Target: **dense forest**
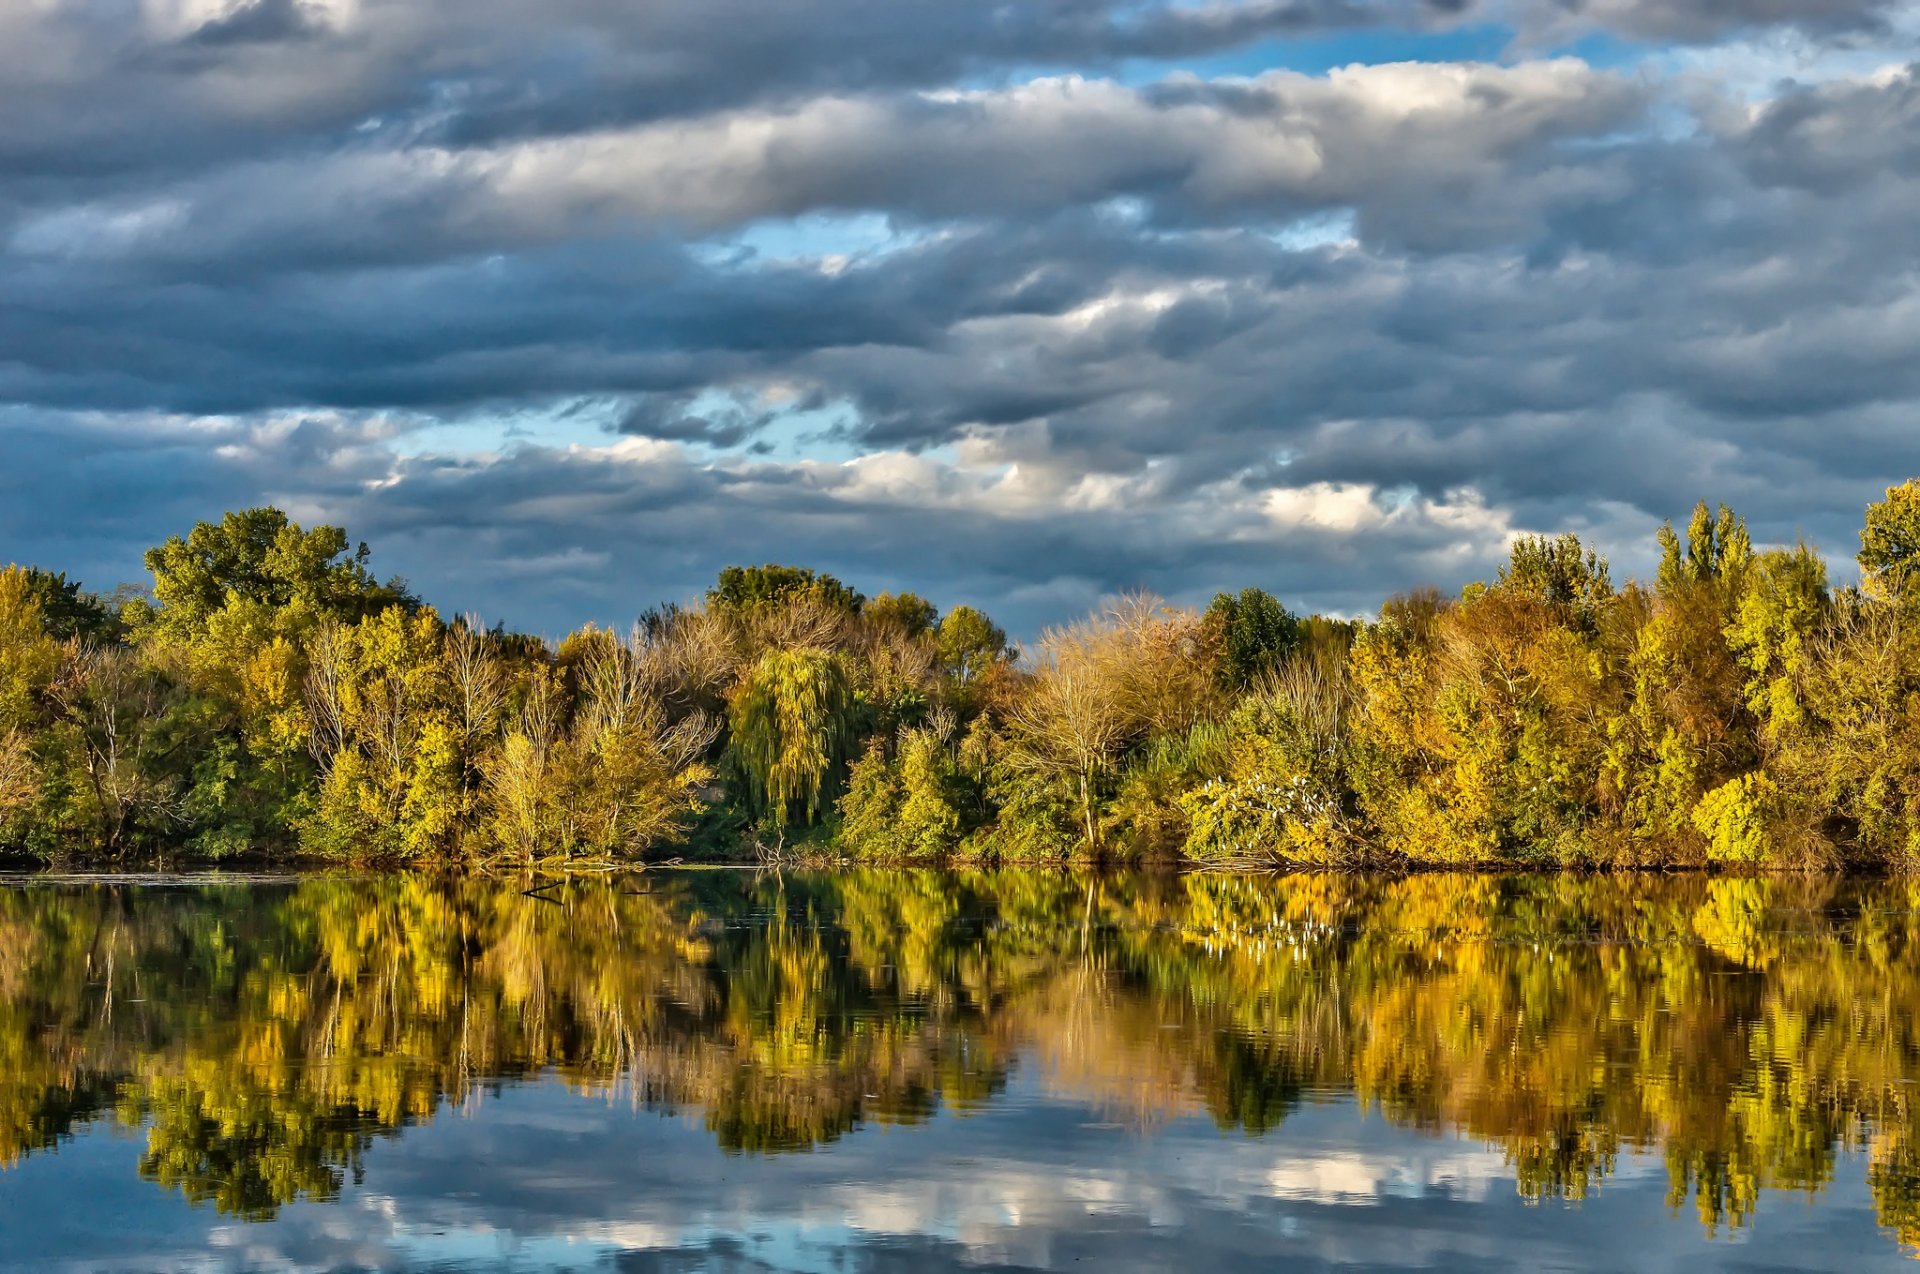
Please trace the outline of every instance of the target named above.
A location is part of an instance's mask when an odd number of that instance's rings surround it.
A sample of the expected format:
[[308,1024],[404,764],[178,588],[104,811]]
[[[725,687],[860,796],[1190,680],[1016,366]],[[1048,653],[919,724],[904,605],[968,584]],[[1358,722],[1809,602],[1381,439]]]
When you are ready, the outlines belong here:
[[594,862],[649,854],[915,860],[1183,859],[1209,863],[1639,866],[1719,863],[1903,868],[1920,861],[1920,478],[1867,509],[1857,587],[1834,588],[1809,544],[1757,550],[1734,512],[1700,505],[1683,531],[1662,527],[1657,580],[1616,585],[1604,560],[1573,536],[1520,538],[1495,581],[1391,598],[1371,622],[1297,616],[1260,588],[1218,596],[1203,613],[1132,595],[1017,650],[984,613],[903,594],[866,597],[832,576],[790,566],[728,567],[698,605],[653,608],[626,635],[590,626],[554,643],[439,614],[397,580],[382,583],[340,528],[303,529],[272,507],[229,514],[147,552],[151,587],[103,597],[45,569],[0,571],[0,850],[41,859],[294,857],[362,862]]

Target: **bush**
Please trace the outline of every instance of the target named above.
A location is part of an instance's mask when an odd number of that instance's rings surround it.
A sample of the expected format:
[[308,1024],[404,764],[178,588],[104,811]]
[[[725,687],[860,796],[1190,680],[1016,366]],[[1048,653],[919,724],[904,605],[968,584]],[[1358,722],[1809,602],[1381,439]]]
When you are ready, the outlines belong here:
[[1715,862],[1758,864],[1773,858],[1771,829],[1779,820],[1780,794],[1775,784],[1763,774],[1754,773],[1731,780],[1708,792],[1697,804],[1692,815],[1692,824],[1708,841],[1708,857]]

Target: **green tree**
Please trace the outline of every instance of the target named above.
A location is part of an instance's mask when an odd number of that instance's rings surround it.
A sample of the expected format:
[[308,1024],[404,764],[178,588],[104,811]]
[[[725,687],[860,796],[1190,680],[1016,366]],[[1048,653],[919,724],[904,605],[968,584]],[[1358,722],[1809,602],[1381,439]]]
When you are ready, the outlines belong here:
[[805,599],[836,609],[852,612],[859,612],[865,603],[864,597],[831,575],[800,567],[768,564],[760,566],[728,566],[720,572],[714,586],[708,590],[707,599],[712,606],[745,609],[783,604]]
[[845,665],[838,655],[815,649],[778,650],[763,657],[734,692],[729,708],[730,750],[733,770],[744,783],[747,806],[782,830],[794,821],[810,825],[831,807],[843,788],[846,769],[857,745],[857,705]]
[[1686,585],[1721,585],[1728,594],[1737,595],[1753,552],[1744,521],[1723,503],[1714,514],[1703,500],[1693,510],[1684,545],[1674,531],[1670,521],[1662,526],[1658,536],[1662,553],[1657,580],[1662,591],[1668,593]]
[[77,581],[69,581],[63,573],[53,573],[29,567],[26,572],[28,588],[40,602],[43,623],[49,635],[62,641],[76,638],[97,643],[117,642],[124,637],[124,628],[114,610],[106,599],[84,590]]
[[1862,545],[1858,560],[1867,584],[1885,596],[1906,592],[1920,569],[1920,477],[1887,489],[1885,499],[1868,507],[1861,539]]
[[1584,546],[1576,535],[1568,534],[1556,537],[1528,536],[1517,539],[1511,547],[1509,564],[1501,570],[1497,586],[1533,599],[1548,607],[1586,633],[1596,632],[1602,612],[1614,594],[1606,560]]
[[951,720],[904,731],[893,758],[876,741],[854,766],[841,805],[842,819],[835,842],[854,856],[870,860],[935,859],[954,851],[965,829],[963,781],[951,745]]
[[302,844],[314,853],[349,859],[414,858],[456,850],[461,829],[461,798],[466,762],[460,747],[462,733],[450,682],[443,625],[429,607],[414,612],[397,605],[352,625],[328,622],[315,631],[305,689],[312,725],[312,748],[321,770],[317,807],[301,826]]
[[898,594],[882,593],[866,603],[862,611],[864,619],[872,626],[891,626],[909,638],[919,637],[934,630],[938,617],[938,611],[932,603],[914,593],[904,592]]
[[276,610],[298,607],[312,615],[354,621],[395,604],[412,604],[400,581],[378,584],[367,566],[368,546],[351,547],[342,528],[325,525],[306,531],[275,507],[261,507],[225,515],[219,523],[200,522],[184,538],[176,536],[146,553],[145,562],[154,577],[155,610],[151,620],[162,632],[189,639],[201,634],[214,613],[235,602],[252,602]]
[[1804,711],[1796,691],[1808,668],[1814,644],[1831,621],[1825,562],[1804,542],[1788,549],[1766,551],[1754,559],[1749,586],[1737,602],[1724,635],[1747,674],[1744,691],[1748,707],[1762,722],[1771,740],[1804,723]]
[[1204,615],[1205,621],[1217,634],[1221,683],[1230,688],[1243,688],[1274,668],[1300,644],[1300,622],[1274,597],[1260,588],[1248,587],[1236,595],[1222,592],[1215,596]]
[[40,590],[35,587],[32,573],[13,565],[0,571],[0,845],[11,839],[4,830],[9,817],[31,807],[40,796],[40,767],[33,754],[33,745],[45,729],[44,697],[62,669],[62,650],[46,630]]
[[972,683],[981,679],[993,668],[1007,659],[1009,647],[1007,634],[980,611],[970,606],[963,605],[952,608],[940,622],[937,637],[941,663],[950,676],[963,683]]
[[43,600],[30,572],[16,565],[0,569],[0,733],[32,726],[40,717],[39,698],[57,676],[61,663],[61,648],[47,630]]

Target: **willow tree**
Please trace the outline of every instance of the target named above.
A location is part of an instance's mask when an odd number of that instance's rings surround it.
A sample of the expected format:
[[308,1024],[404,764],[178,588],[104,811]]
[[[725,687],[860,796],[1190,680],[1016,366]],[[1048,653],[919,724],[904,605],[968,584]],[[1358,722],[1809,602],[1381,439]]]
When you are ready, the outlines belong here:
[[857,704],[844,663],[837,656],[817,648],[778,650],[764,656],[733,693],[729,707],[732,767],[744,784],[749,806],[784,829],[792,819],[811,824],[836,800],[858,741]]

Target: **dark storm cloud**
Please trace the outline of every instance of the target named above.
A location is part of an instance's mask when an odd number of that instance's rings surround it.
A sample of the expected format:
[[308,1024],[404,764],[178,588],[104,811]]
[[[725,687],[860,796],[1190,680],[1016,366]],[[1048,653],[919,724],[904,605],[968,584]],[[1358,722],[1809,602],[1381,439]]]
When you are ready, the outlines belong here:
[[1607,31],[1631,38],[1654,41],[1705,42],[1738,32],[1790,27],[1817,36],[1860,37],[1883,33],[1903,8],[1902,0],[1482,0],[1480,12],[1505,14],[1534,39],[1583,30]]
[[[860,583],[982,604],[1026,633],[1119,587],[1147,586],[1185,601],[1252,581],[1308,606],[1366,611],[1388,590],[1490,573],[1517,532],[1579,528],[1631,569],[1644,564],[1653,525],[1702,496],[1735,500],[1765,540],[1805,534],[1844,559],[1864,501],[1920,466],[1920,76],[1911,68],[1913,5],[1773,0],[1166,4],[708,0],[521,2],[77,0],[0,10],[0,559],[43,560],[103,586],[139,573],[139,549],[219,509],[276,500],[302,518],[341,521],[437,602],[549,631],[697,594],[719,565],[743,559],[808,560]],[[1490,20],[1516,33],[1510,64],[1413,62],[1221,78],[1163,65],[1291,34],[1391,27],[1432,32]],[[1706,41],[1766,28],[1765,43],[1609,69],[1550,55],[1554,41],[1600,30],[1632,39]],[[1798,51],[1764,91],[1715,80],[1715,65],[1765,60],[1783,41]]]
[[1821,193],[1854,194],[1868,185],[1909,181],[1920,176],[1920,72],[1909,66],[1868,81],[1816,86],[1789,86],[1764,109],[1740,138],[1742,159],[1758,181]]
[[957,4],[944,0],[668,0],[430,0],[63,0],[10,6],[0,16],[0,81],[8,85],[9,110],[0,114],[0,162],[20,179],[97,178],[109,173],[197,169],[222,158],[264,154],[305,156],[357,137],[431,139],[457,147],[511,138],[564,134],[834,92],[944,85],[958,78],[1038,65],[1108,66],[1121,59],[1181,57],[1221,50],[1265,37],[1386,24],[1424,25],[1451,7],[1431,0],[1258,0],[1196,5],[1088,0],[1015,0],[1011,3]]
[[1028,217],[1123,197],[1142,200],[1160,226],[1278,222],[1336,207],[1361,206],[1380,232],[1433,250],[1499,239],[1566,183],[1564,149],[1630,124],[1647,105],[1645,88],[1570,60],[1505,67],[1404,65],[1348,68],[1326,77],[1274,73],[1224,91],[1184,78],[1149,92],[1075,78],[1044,79],[1013,88],[942,96],[826,97],[781,111],[745,111],[466,152],[433,147],[343,151],[331,157],[235,165],[203,178],[22,216],[11,238],[16,257],[49,268],[60,262],[185,281],[233,273],[402,266],[652,231],[710,234],[773,218],[870,211],[922,223],[985,217]]
[[349,140],[401,137],[463,147],[511,138],[568,134],[824,94],[929,87],[1036,66],[1107,68],[1122,60],[1182,58],[1230,49],[1261,39],[1370,28],[1430,30],[1464,22],[1511,22],[1522,30],[1597,29],[1656,39],[1710,39],[1730,31],[1781,26],[1819,33],[1872,31],[1900,7],[1896,0],[1226,0],[1205,4],[1056,0],[971,5],[941,0],[648,0],[250,0],[64,0],[7,6],[0,14],[0,81],[8,86],[8,110],[0,113],[0,165],[28,185],[74,179],[101,186],[115,174],[197,170],[223,159],[264,154],[310,156]]

